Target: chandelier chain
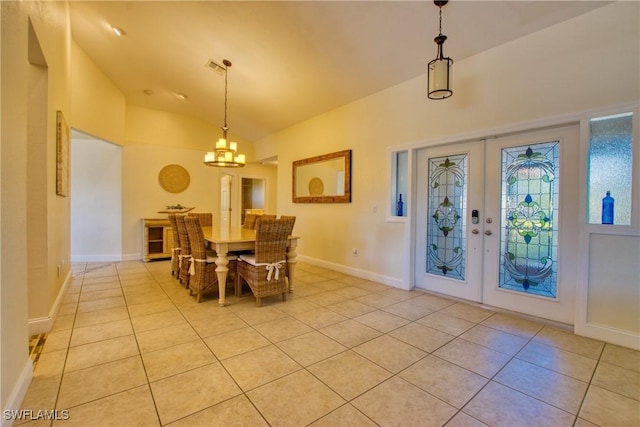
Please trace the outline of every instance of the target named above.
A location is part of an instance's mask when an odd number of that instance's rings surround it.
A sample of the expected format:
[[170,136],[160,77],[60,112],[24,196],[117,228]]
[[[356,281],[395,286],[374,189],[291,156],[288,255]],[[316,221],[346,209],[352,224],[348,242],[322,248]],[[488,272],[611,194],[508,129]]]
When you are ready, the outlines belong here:
[[228,83],[227,76],[228,66],[225,66],[225,82],[224,103],[224,125],[223,129],[228,129],[227,122],[227,103],[228,87]]
[[244,167],[246,162],[245,154],[237,154],[237,143],[232,141],[228,141],[227,137],[228,127],[227,123],[228,97],[228,68],[232,65],[230,61],[226,59],[223,60],[224,68],[224,121],[222,129],[223,133],[221,138],[216,142],[214,150],[205,154],[204,163],[209,166],[222,167]]

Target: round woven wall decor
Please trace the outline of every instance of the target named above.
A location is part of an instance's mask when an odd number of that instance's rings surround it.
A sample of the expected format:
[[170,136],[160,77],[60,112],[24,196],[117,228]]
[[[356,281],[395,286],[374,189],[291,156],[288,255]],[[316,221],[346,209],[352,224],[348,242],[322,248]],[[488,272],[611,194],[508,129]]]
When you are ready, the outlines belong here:
[[320,178],[316,177],[313,177],[309,182],[308,188],[311,196],[319,196],[323,194],[324,190],[324,186],[323,182]]
[[175,164],[171,164],[162,168],[159,174],[158,179],[161,187],[168,192],[173,193],[179,193],[185,190],[190,185],[190,177],[188,171],[182,166]]

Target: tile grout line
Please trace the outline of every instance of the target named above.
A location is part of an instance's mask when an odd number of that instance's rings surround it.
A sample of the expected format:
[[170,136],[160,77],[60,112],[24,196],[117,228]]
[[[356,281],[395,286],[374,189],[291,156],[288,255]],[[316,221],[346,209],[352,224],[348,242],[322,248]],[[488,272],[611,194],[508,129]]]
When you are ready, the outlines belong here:
[[[122,284],[122,280],[121,275],[119,270],[116,265],[116,272],[121,291],[122,291],[124,301],[127,312],[128,319],[131,327],[133,336],[135,341],[138,352],[138,356],[142,365],[146,380],[146,387],[152,400],[158,423],[159,426],[162,426],[162,422],[156,401],[155,396],[151,387],[151,383],[147,369],[146,365],[143,358],[138,339],[133,323],[129,306],[127,299],[124,293],[124,288]],[[145,269],[148,273],[148,269],[145,263]]]
[[[198,339],[212,355],[215,358],[216,362],[210,364],[212,365],[216,363],[220,365],[225,372],[238,388],[241,393],[223,400],[212,405],[201,409],[193,413],[184,416],[170,422],[173,423],[183,419],[187,418],[196,414],[204,411],[212,407],[236,398],[241,395],[245,397],[268,425],[270,424],[262,412],[256,407],[254,402],[246,395],[246,393],[237,381],[231,374],[227,369],[227,368],[213,351],[206,343],[204,339],[196,329],[192,325],[190,320],[185,317],[184,314],[180,308],[173,300],[171,297],[161,285],[156,276],[152,274],[153,278],[163,290],[163,291],[171,301],[179,312],[182,317],[193,330],[196,335],[197,335]],[[161,426],[163,426],[162,422],[158,413],[158,417]],[[190,369],[191,370],[200,369],[202,366]],[[231,311],[233,314],[242,320],[239,316]],[[183,372],[177,374],[171,375],[173,376],[182,374]],[[157,406],[156,407],[156,411],[158,412]],[[155,398],[154,400],[154,406],[155,404]],[[149,386],[150,388],[150,381]]]
[[[61,372],[60,379],[56,393],[54,401],[54,408],[62,410],[69,409],[71,408],[58,408],[62,386],[66,374],[65,370],[68,359],[74,332],[75,328],[75,324],[78,313],[80,303],[80,299],[84,285],[85,275],[87,265],[85,262],[85,266],[82,273],[82,280],[80,285],[80,289],[78,293],[78,299],[76,302],[73,321],[71,327],[71,331],[67,345],[65,351],[65,355]],[[53,424],[53,420],[50,420],[50,426],[54,425]],[[68,288],[65,297],[68,295]]]
[[[61,379],[56,398],[56,406],[59,399],[60,391],[62,387],[62,380],[65,374],[64,369],[66,366],[69,352],[71,349],[71,342],[76,328],[75,325],[76,319],[81,301],[79,301],[84,290],[86,275],[86,273],[97,270],[104,267],[113,265],[116,270],[116,276],[121,290],[122,290],[122,286],[116,265],[116,263],[109,263],[109,264],[97,266],[88,270],[84,269],[82,276],[83,276],[77,303],[76,306],[76,311],[74,315],[74,321],[71,329],[72,331],[67,348],[67,352],[63,366],[63,376]],[[102,399],[117,395],[120,393],[132,390],[137,387],[123,390],[93,399],[67,408],[71,416],[71,409],[99,401]],[[117,360],[110,361],[80,369],[72,372],[77,372],[83,369],[88,369],[116,361]],[[129,356],[118,360],[123,360],[136,356]],[[123,292],[123,299],[127,307],[126,300]],[[110,323],[108,322],[100,322],[103,323]],[[127,311],[128,313],[128,306]]]
[[[475,419],[477,419],[469,414],[463,411],[465,407],[489,385],[493,382],[502,386],[508,388],[513,391],[529,397],[538,401],[543,404],[548,405],[559,410],[575,417],[573,423],[574,425],[578,416],[577,412],[575,415],[563,409],[551,404],[544,401],[536,397],[523,392],[512,387],[495,380],[496,377],[515,359],[517,359],[517,355],[530,343],[531,343],[538,334],[544,329],[544,324],[537,332],[528,339],[526,344],[523,345],[514,355],[510,357],[508,361],[497,371],[481,389],[470,398],[460,410],[462,412],[466,415],[470,416]],[[539,366],[541,368],[546,369],[545,367]],[[482,420],[478,420],[482,422]]]
[[[488,317],[478,322],[472,321],[473,325],[464,331],[456,335],[417,322],[429,315],[442,312],[446,307],[440,308],[426,315],[414,320],[408,319],[408,323],[385,332],[368,325],[356,319],[361,316],[348,317],[342,321],[353,320],[362,325],[371,328],[380,334],[357,345],[348,347],[338,353],[315,362],[311,365],[305,366],[296,360],[278,345],[278,344],[305,334],[301,334],[279,341],[273,341],[263,334],[255,327],[268,322],[253,324],[248,323],[240,315],[232,310],[228,310],[245,323],[252,330],[259,334],[266,339],[269,344],[285,354],[288,358],[294,361],[300,368],[283,376],[269,381],[246,391],[238,384],[236,380],[227,369],[223,362],[205,342],[205,338],[195,328],[192,323],[185,315],[183,310],[186,306],[178,305],[172,296],[168,293],[167,288],[162,284],[170,282],[168,281],[164,282],[159,279],[158,274],[159,270],[153,271],[145,264],[145,271],[150,274],[153,279],[155,285],[161,288],[163,293],[170,301],[173,307],[178,310],[181,316],[194,332],[198,338],[193,340],[198,340],[206,347],[216,361],[212,363],[219,363],[229,377],[240,390],[240,394],[231,397],[187,415],[178,419],[183,419],[189,417],[206,410],[221,403],[226,402],[239,396],[243,395],[266,423],[270,425],[269,421],[247,394],[250,391],[299,372],[304,371],[308,373],[330,390],[342,398],[345,402],[341,405],[310,423],[315,422],[347,405],[351,405],[354,400],[393,377],[397,377],[403,379],[398,375],[407,369],[425,359],[431,356],[444,360],[460,368],[473,373],[479,375],[473,371],[435,355],[436,351],[452,342],[457,338],[502,354],[507,354],[482,344],[467,340],[461,336],[468,331],[480,325],[497,332],[524,338],[520,335],[513,334],[509,331],[498,329],[482,323],[500,312],[494,312]],[[427,353],[418,360],[405,367],[398,372],[390,371],[383,366],[354,350],[357,346],[365,344],[382,336],[388,336],[392,332],[403,327],[413,324],[428,328],[451,335],[452,339]],[[363,391],[353,398],[348,400],[319,378],[314,375],[308,368],[315,364],[347,352],[347,350],[367,360],[390,373],[390,377],[379,383]],[[518,351],[514,354],[491,376],[488,380],[474,395],[467,399],[465,404],[459,409],[438,397],[410,382],[409,383],[428,394],[439,401],[455,408],[456,412],[443,424],[449,422],[461,412],[470,417],[476,419],[475,417],[463,412],[464,408],[493,381],[513,391],[530,397],[545,404],[574,416],[573,425],[577,423],[578,417],[590,388],[597,369],[602,361],[602,357],[606,348],[607,344],[603,344],[595,366],[592,371],[580,404],[575,415],[552,404],[549,404],[533,396],[494,380],[514,359],[522,360],[532,364],[542,369],[546,369],[556,374],[579,381],[582,381],[564,373],[538,365],[534,362],[529,362],[523,359],[519,359],[518,356],[526,346],[533,342],[538,335],[544,330],[546,326],[553,328],[553,325],[547,325],[545,322],[536,333],[527,339],[526,343],[522,345]],[[133,326],[133,320],[128,302],[124,292],[123,278],[121,269],[115,264],[116,273],[127,311],[128,319],[132,329],[138,352],[145,374],[147,388],[152,398],[158,422],[162,425],[158,408],[152,389],[148,371],[142,355],[137,335]],[[69,341],[67,346],[62,370],[55,400],[55,407],[58,404],[63,381],[65,374],[64,370],[68,359],[72,339],[76,331],[76,323],[80,305],[80,299],[83,293],[88,291],[84,288],[85,282],[86,274],[98,268],[98,267],[88,270],[85,263],[85,269],[82,274],[82,281],[76,303]],[[295,320],[302,323],[311,328],[311,332],[320,332],[322,335],[339,344],[340,342],[316,328],[298,319],[295,315],[300,313],[294,313],[280,310],[286,318]],[[356,300],[367,295],[371,295],[384,292],[387,290],[376,291],[372,291],[362,288],[359,289],[367,290],[368,294],[355,297],[344,297],[345,301],[356,301],[362,304],[369,305]],[[364,314],[381,312],[397,316],[397,314],[384,310],[384,307],[370,306],[373,310]],[[555,343],[549,344],[541,341],[541,345],[547,345],[550,347],[557,348],[571,354],[582,355],[561,347],[556,347]],[[357,287],[357,285],[346,283],[339,280],[339,278],[332,278],[327,280],[339,282],[346,286],[352,286]],[[369,420],[373,421],[368,415],[354,407],[356,411],[364,416]],[[341,314],[324,305],[318,305],[318,308],[325,308],[339,314]],[[336,289],[323,289],[323,292],[332,292]],[[415,297],[397,302],[410,302]],[[410,343],[405,343],[422,351],[425,351]],[[315,294],[301,296],[300,299],[306,298]],[[453,304],[464,302],[452,300]],[[93,401],[108,397],[109,396],[103,396]],[[86,404],[90,402],[85,402],[80,405]],[[317,273],[308,273],[314,275]],[[612,393],[620,394],[613,391]]]
[[[577,422],[579,418],[579,415],[581,411],[587,396],[591,388],[593,379],[594,378],[599,365],[603,354],[607,344],[604,343],[597,360],[592,373],[587,384],[587,387],[579,405],[574,423],[574,427]],[[590,420],[586,420],[593,424],[596,422]]]

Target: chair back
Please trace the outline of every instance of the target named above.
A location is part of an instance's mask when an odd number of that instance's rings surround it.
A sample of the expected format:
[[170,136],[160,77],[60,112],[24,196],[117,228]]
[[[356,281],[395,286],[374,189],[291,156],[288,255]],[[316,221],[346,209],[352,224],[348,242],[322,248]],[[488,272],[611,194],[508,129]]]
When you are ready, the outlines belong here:
[[280,217],[281,220],[287,221],[288,225],[289,223],[289,227],[288,229],[289,235],[292,235],[292,231],[295,224],[296,218],[296,216],[292,216],[282,215]]
[[213,223],[213,214],[211,213],[199,212],[191,212],[187,213],[188,218],[189,217],[195,217],[199,219],[200,225],[201,227],[206,226],[210,227]]
[[256,214],[248,213],[245,216],[244,221],[242,225],[242,228],[247,229],[255,229],[256,222],[257,216]]
[[169,214],[168,217],[171,226],[172,234],[172,242],[173,248],[180,248],[179,234],[176,221],[176,214]]
[[270,218],[261,218],[256,227],[255,260],[258,263],[273,263],[286,260],[286,255],[289,232],[289,222],[280,219]]
[[276,219],[276,215],[270,214],[261,214],[263,215],[258,215],[256,219],[256,224],[254,228],[257,229],[257,226],[259,222],[263,219]]
[[180,246],[182,255],[191,255],[191,249],[190,242],[188,234],[185,223],[185,216],[181,215],[176,215],[175,217],[178,233]]
[[200,224],[199,218],[194,216],[188,216],[184,218],[184,221],[191,247],[191,254],[194,259],[206,259],[206,249],[203,230]]

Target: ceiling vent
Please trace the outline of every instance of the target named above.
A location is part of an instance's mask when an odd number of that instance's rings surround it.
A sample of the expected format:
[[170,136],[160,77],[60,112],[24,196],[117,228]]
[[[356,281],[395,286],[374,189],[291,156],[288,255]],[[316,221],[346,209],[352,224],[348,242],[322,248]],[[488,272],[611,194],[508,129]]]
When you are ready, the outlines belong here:
[[225,69],[226,69],[225,65],[221,64],[218,63],[211,59],[204,65],[208,68],[209,68],[215,72],[220,75],[224,75]]

